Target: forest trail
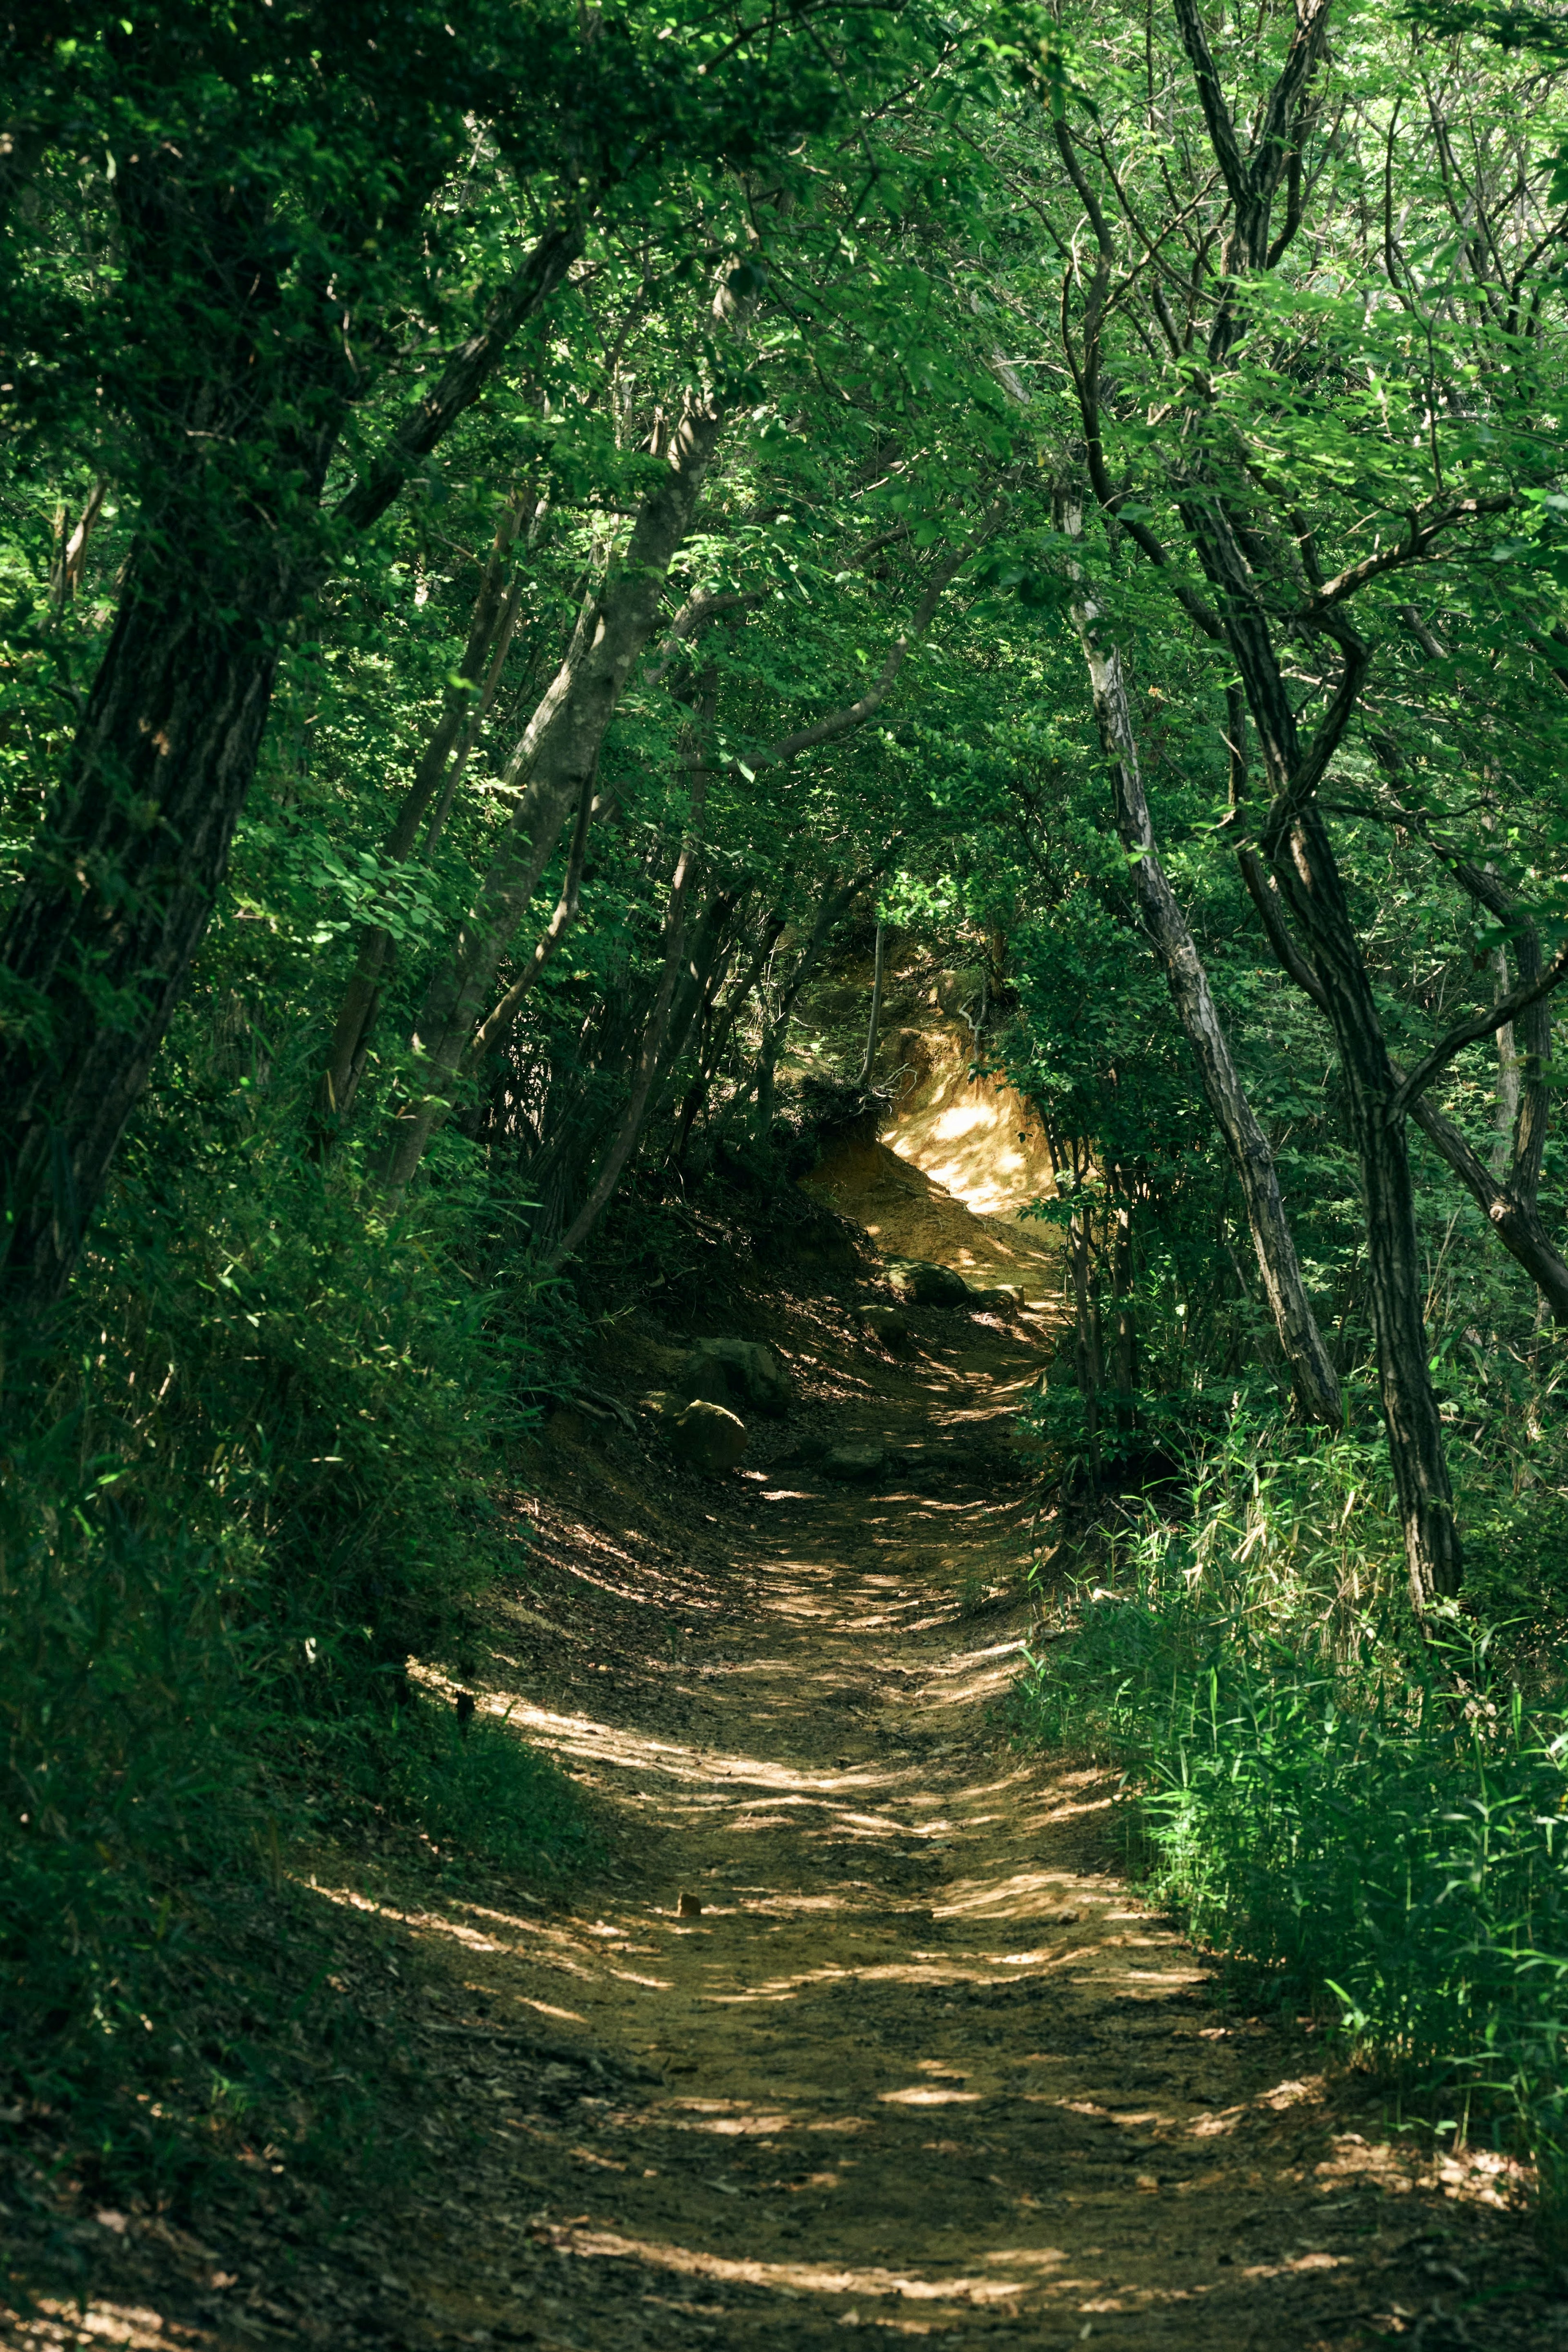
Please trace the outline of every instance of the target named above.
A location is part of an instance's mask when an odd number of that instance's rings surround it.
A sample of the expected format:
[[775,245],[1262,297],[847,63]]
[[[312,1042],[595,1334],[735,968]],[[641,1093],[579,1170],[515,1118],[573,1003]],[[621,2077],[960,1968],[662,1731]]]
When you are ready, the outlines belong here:
[[[1008,1432],[1020,1387],[1039,1372],[1039,1340],[962,1316],[929,1316],[915,1360],[878,1372],[839,1405],[835,1426],[867,1417],[909,1451],[886,1486],[857,1493],[789,1464],[710,1485],[702,1583],[675,1590],[653,1513],[617,1531],[608,1487],[591,1524],[542,1515],[521,1639],[607,1605],[559,1697],[541,1697],[549,1641],[486,1697],[592,1783],[625,1840],[599,1904],[547,1914],[456,1904],[407,1921],[427,1963],[464,1987],[467,2110],[495,2117],[429,2243],[406,2245],[388,2302],[413,2341],[494,2341],[614,2352],[636,2346],[800,2347],[840,2342],[846,2326],[961,2344],[1343,2347],[1411,2335],[1429,2349],[1473,2340],[1449,2323],[1486,2254],[1503,2182],[1483,2166],[1425,2168],[1364,2085],[1326,2086],[1308,2036],[1221,2007],[1204,1960],[1131,1893],[1113,1864],[1105,1776],[1009,1748],[999,1708],[1029,1630],[1017,1575],[1035,1491],[1008,1470]],[[651,1613],[674,1632],[662,1670],[634,1623]],[[538,2106],[538,2032],[561,2039]],[[561,1580],[541,1604],[538,1572]]]
[[[1118,1865],[1111,1780],[1089,1766],[1010,1746],[1004,1705],[1033,1621],[1020,1570],[1036,1546],[1040,1484],[1012,1435],[1020,1391],[1040,1374],[1052,1318],[912,1309],[912,1346],[894,1358],[866,1335],[850,1285],[800,1290],[776,1267],[765,1296],[730,1297],[791,1363],[802,1404],[727,1478],[697,1479],[605,1418],[559,1412],[517,1510],[528,1536],[517,1577],[488,1603],[489,1657],[467,1662],[479,1705],[554,1755],[592,1793],[609,1860],[559,1896],[324,1849],[297,1861],[298,1881],[343,1922],[343,1967],[417,2072],[416,2130],[435,2160],[329,2242],[240,2210],[201,2241],[161,2223],[117,2239],[121,2284],[80,2313],[53,2300],[2,2340],[37,2348],[115,2342],[142,2352],[523,2345],[557,2352],[828,2347],[852,2327],[951,2345],[1120,2346],[1131,2352],[1336,2352],[1406,2339],[1429,2352],[1562,2340],[1537,2295],[1507,2167],[1431,2158],[1390,2126],[1373,2086],[1323,2072],[1321,2045],[1297,2021],[1253,2018],[1223,2000],[1211,1965],[1136,1896]],[[829,1165],[828,1195],[882,1222],[887,1247],[922,1237],[995,1280],[1017,1243],[880,1147]],[[866,1432],[891,1448],[883,1481],[850,1488],[821,1475],[825,1442]],[[597,1376],[629,1394],[662,1354],[644,1316],[618,1328]],[[1486,2300],[1484,2336],[1463,2313]]]

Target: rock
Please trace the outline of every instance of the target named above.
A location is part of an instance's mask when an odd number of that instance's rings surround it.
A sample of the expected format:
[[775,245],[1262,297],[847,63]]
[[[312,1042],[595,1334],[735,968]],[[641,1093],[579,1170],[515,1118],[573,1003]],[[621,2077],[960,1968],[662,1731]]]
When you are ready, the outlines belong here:
[[913,1305],[950,1307],[964,1305],[972,1297],[969,1287],[962,1276],[946,1267],[927,1262],[906,1260],[889,1261],[885,1278],[899,1297]]
[[731,1468],[745,1454],[748,1437],[744,1423],[731,1410],[706,1399],[695,1399],[664,1424],[670,1447],[679,1460],[700,1471],[716,1474]]
[[897,1307],[873,1306],[862,1310],[861,1320],[870,1335],[892,1352],[902,1352],[911,1345],[913,1335],[907,1320]]
[[970,1303],[977,1308],[988,1308],[1007,1316],[1016,1316],[1022,1312],[1024,1302],[1022,1289],[1013,1285],[998,1285],[985,1289],[971,1291]]
[[762,1344],[735,1338],[700,1340],[689,1350],[677,1377],[677,1392],[688,1399],[702,1399],[719,1405],[747,1404],[767,1414],[780,1418],[788,1410],[793,1393],[789,1376],[770,1349]]
[[886,1449],[881,1439],[847,1439],[831,1447],[824,1456],[822,1467],[829,1475],[849,1483],[869,1483],[881,1475],[886,1465]]

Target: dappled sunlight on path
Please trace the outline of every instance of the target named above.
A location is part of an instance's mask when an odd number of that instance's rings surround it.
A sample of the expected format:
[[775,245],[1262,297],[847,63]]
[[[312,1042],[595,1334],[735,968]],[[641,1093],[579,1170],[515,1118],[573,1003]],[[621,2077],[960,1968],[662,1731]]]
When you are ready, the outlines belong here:
[[[519,2312],[438,2261],[422,2272],[429,2303],[497,2339],[593,2347],[835,2343],[843,2326],[961,2342],[1349,2346],[1399,2320],[1391,2250],[1444,2198],[1474,2207],[1507,2186],[1472,2164],[1439,2179],[1312,2068],[1302,2034],[1227,2012],[1212,2001],[1205,1962],[1107,1866],[1112,1789],[1096,1772],[1010,1751],[999,1711],[1029,1633],[1017,1582],[1033,1493],[1016,1477],[849,1494],[803,1473],[734,1480],[713,1540],[738,1596],[683,1643],[676,1685],[701,1720],[674,1726],[654,1702],[563,1707],[498,1673],[482,1703],[585,1776],[626,1832],[616,1881],[597,1906],[522,1916],[456,1900],[406,1925],[466,1979],[497,2042],[554,2018],[643,2073],[582,2102],[543,2171],[538,2118],[497,2116],[527,2173],[530,2241],[555,2262],[559,2315]],[[943,1361],[929,1352],[899,1408],[909,1425],[988,1428],[1039,1365],[1026,1341],[985,1332]],[[506,2178],[493,2143],[486,2178]]]
[[[1089,1764],[1012,1748],[1005,1704],[1030,1632],[1019,1580],[1040,1499],[1007,1429],[1040,1360],[1038,1328],[933,1315],[914,1360],[891,1368],[846,1316],[821,1392],[878,1411],[894,1468],[872,1488],[833,1486],[800,1448],[722,1481],[678,1483],[644,1454],[576,1449],[528,1503],[531,1553],[516,1586],[495,1596],[490,1671],[470,1677],[482,1712],[555,1757],[588,1790],[604,1825],[608,1861],[567,1896],[533,1884],[354,1871],[328,1851],[298,1873],[306,1896],[379,1939],[398,2004],[388,2027],[420,2044],[430,2109],[410,2120],[434,2158],[409,2206],[359,2224],[355,2320],[326,2268],[317,2293],[259,2263],[190,2330],[129,2300],[41,2306],[11,2339],[19,2346],[347,2347],[540,2346],[544,2352],[801,2352],[856,2327],[950,2345],[1120,2346],[1131,2352],[1340,2352],[1406,2338],[1429,2352],[1562,2341],[1508,2325],[1516,2178],[1500,2159],[1431,2158],[1385,2123],[1370,2087],[1327,2072],[1320,2042],[1291,2018],[1261,2021],[1223,2003],[1205,1959],[1140,1901],[1115,1866],[1114,1785]],[[1466,2334],[1461,2306],[1484,2291],[1490,2336]],[[415,1671],[441,1699],[458,1687],[431,1664]]]

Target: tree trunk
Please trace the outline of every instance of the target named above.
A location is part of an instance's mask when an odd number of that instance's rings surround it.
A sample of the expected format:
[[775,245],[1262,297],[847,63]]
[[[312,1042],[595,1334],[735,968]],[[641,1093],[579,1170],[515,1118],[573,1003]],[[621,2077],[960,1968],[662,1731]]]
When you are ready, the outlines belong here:
[[692,943],[683,955],[666,1038],[660,1054],[651,1112],[656,1112],[695,1024],[705,1013],[722,984],[729,951],[727,934],[740,898],[734,887],[725,887],[707,901],[699,919]]
[[1116,1339],[1116,1379],[1119,1393],[1118,1422],[1124,1433],[1134,1428],[1138,1376],[1137,1332],[1134,1297],[1134,1274],[1130,1202],[1124,1199],[1116,1201],[1113,1210],[1114,1233],[1111,1247],[1112,1288],[1115,1309]]
[[1423,1093],[1411,1104],[1408,1111],[1443,1160],[1470,1193],[1498,1239],[1535,1284],[1555,1321],[1568,1326],[1568,1265],[1552,1241],[1533,1202],[1520,1200],[1510,1188],[1499,1183],[1459,1129]]
[[1360,1165],[1368,1244],[1369,1301],[1388,1451],[1401,1517],[1412,1604],[1424,1624],[1435,1602],[1457,1597],[1462,1578],[1462,1556],[1440,1420],[1430,1380],[1424,1319],[1424,1282],[1404,1120],[1394,1106],[1397,1087],[1354,923],[1316,793],[1359,701],[1370,656],[1343,614],[1324,622],[1340,653],[1340,676],[1314,736],[1303,750],[1269,616],[1224,497],[1196,483],[1184,491],[1180,510],[1219,603],[1222,625],[1258,735],[1271,801],[1260,838],[1281,896],[1301,931],[1338,1045],[1352,1137]]
[[700,779],[694,791],[689,830],[673,876],[664,927],[666,946],[657,992],[648,1017],[631,1094],[617,1131],[598,1170],[586,1202],[545,1261],[546,1271],[553,1271],[576,1251],[591,1232],[612,1195],[626,1164],[640,1139],[670,1026],[685,940],[687,890],[696,855],[695,837],[701,820],[704,788]]
[[1307,1421],[1338,1428],[1343,1418],[1339,1381],[1309,1301],[1281,1197],[1271,1148],[1247,1099],[1196,946],[1159,859],[1142,781],[1136,742],[1119,651],[1103,641],[1097,607],[1082,598],[1073,607],[1092,686],[1095,712],[1111,775],[1118,833],[1129,855],[1145,929],[1161,961],[1174,1003],[1197,1064],[1201,1085],[1240,1183],[1264,1288],[1291,1376],[1298,1410]]
[[[91,688],[63,794],[40,831],[0,947],[0,981],[9,1014],[0,1064],[0,1187],[12,1213],[3,1241],[5,1291],[14,1308],[47,1306],[61,1295],[214,908],[258,754],[280,644],[304,588],[298,551],[267,515],[243,508],[219,524],[204,513],[200,484],[146,520],[133,550],[117,622]],[[205,412],[207,432],[240,431],[246,405],[235,389],[232,415],[214,400]],[[332,436],[324,429],[306,459],[308,492],[319,490]],[[167,553],[172,539],[184,547],[177,569]]]
[[786,984],[772,1021],[765,1023],[761,1050],[750,1082],[730,1108],[737,1110],[755,1091],[758,1106],[750,1126],[758,1139],[766,1139],[772,1124],[777,1062],[785,1044],[800,994],[816,967],[835,923],[871,877],[863,874],[841,886],[836,876],[831,876],[819,904],[811,932]]
[[[0,1192],[10,1213],[0,1244],[0,1286],[13,1313],[47,1307],[61,1296],[211,916],[255,771],[281,646],[321,567],[318,504],[353,385],[341,336],[323,292],[318,332],[281,332],[276,231],[253,193],[188,186],[178,154],[153,148],[123,163],[115,179],[127,270],[158,288],[200,286],[201,303],[184,303],[183,324],[210,361],[200,374],[192,362],[144,430],[141,472],[159,488],[141,512],[114,628],[92,684],[63,792],[41,825],[0,945],[6,1041],[0,1052]],[[420,411],[418,433],[382,457],[371,502],[348,513],[361,526],[387,507],[417,461],[480,392],[510,336],[551,295],[583,241],[578,220],[542,237],[508,288],[503,316],[457,358]]]
[[739,1016],[756,989],[766,966],[786,926],[784,915],[775,910],[763,925],[753,956],[721,1012],[695,1076],[683,1104],[671,1152],[671,1160],[678,1165],[685,1160],[692,1129],[712,1087]]
[[[1533,1195],[1545,1139],[1546,1088],[1540,1070],[1542,1026],[1524,1027],[1540,1020],[1549,1038],[1550,1013],[1542,1003],[1521,1016],[1520,1030],[1531,1042],[1523,1057],[1522,1095],[1513,1185],[1500,1185],[1459,1129],[1422,1092],[1410,1101],[1407,1111],[1450,1170],[1469,1190],[1499,1240],[1534,1281],[1557,1321],[1568,1324],[1568,1265],[1545,1232]],[[1326,1013],[1326,997],[1313,968],[1289,931],[1281,909],[1249,853],[1242,851],[1242,871],[1278,961],[1302,991]],[[1390,1066],[1397,1087],[1405,1083],[1405,1074],[1396,1063]]]
[[1386,1051],[1372,991],[1332,846],[1316,804],[1310,802],[1268,846],[1281,888],[1301,929],[1339,1049],[1351,1134],[1361,1169],[1368,1245],[1369,1302],[1389,1454],[1402,1520],[1412,1603],[1423,1622],[1436,1601],[1458,1595],[1463,1562],[1439,1415],[1430,1380],[1423,1307],[1424,1283],[1404,1121],[1392,1109],[1399,1081]]
[[[1497,1033],[1498,1071],[1494,1142],[1491,1158],[1491,1173],[1500,1181],[1506,1178],[1511,1162],[1521,1097],[1521,1072],[1512,1023],[1501,1024]],[[1494,953],[1492,962],[1499,999],[1508,994],[1511,985],[1507,951],[1500,947]]]
[[[475,602],[465,649],[443,706],[399,812],[385,851],[388,863],[400,864],[410,858],[433,800],[447,779],[455,754],[493,698],[518,611],[520,577],[506,593],[507,561],[532,502],[525,499],[510,506],[500,520]],[[393,938],[384,926],[369,925],[361,931],[355,965],[341,1003],[317,1093],[317,1126],[327,1135],[349,1112],[362,1070]],[[428,856],[437,836],[434,826],[423,851]]]
[[881,1014],[883,979],[885,925],[880,918],[876,924],[873,993],[864,1058],[859,1078],[860,1085],[863,1087],[870,1085],[877,1045]]
[[560,896],[544,931],[540,934],[528,964],[476,1034],[470,1051],[470,1060],[477,1061],[501,1043],[513,1025],[522,1003],[578,916],[587,837],[593,821],[610,809],[616,796],[613,791],[602,796],[592,793],[591,781],[584,785]]
[[552,856],[568,817],[597,764],[603,739],[636,658],[653,632],[671,562],[691,529],[703,481],[722,427],[725,413],[716,402],[691,396],[666,446],[666,477],[643,501],[624,559],[610,572],[589,622],[535,712],[507,771],[507,782],[523,784],[517,804],[454,944],[431,978],[412,1041],[423,1068],[423,1089],[396,1120],[388,1158],[388,1186],[401,1191],[415,1171],[434,1128],[449,1108],[474,1030],[493,989],[497,969]]

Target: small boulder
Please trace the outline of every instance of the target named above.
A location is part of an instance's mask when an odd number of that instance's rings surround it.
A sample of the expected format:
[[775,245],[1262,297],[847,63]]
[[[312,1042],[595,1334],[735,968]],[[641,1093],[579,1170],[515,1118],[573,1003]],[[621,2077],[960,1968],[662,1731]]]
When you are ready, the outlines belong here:
[[695,1399],[664,1424],[668,1442],[675,1457],[692,1468],[716,1475],[732,1467],[744,1455],[748,1440],[745,1424],[731,1410],[705,1399]]
[[902,1352],[910,1346],[913,1335],[906,1318],[897,1307],[873,1306],[862,1309],[861,1320],[869,1334],[891,1352]]
[[733,1407],[739,1402],[775,1418],[788,1412],[792,1391],[789,1377],[770,1349],[762,1344],[734,1338],[699,1340],[686,1355],[677,1377],[677,1391],[686,1398]]
[[879,1438],[847,1439],[831,1447],[824,1457],[822,1466],[827,1475],[847,1483],[870,1483],[882,1475],[887,1462],[886,1447]]
[[904,1260],[890,1261],[885,1274],[889,1285],[901,1298],[913,1305],[950,1307],[966,1304],[972,1295],[963,1277],[949,1268],[928,1262]]

